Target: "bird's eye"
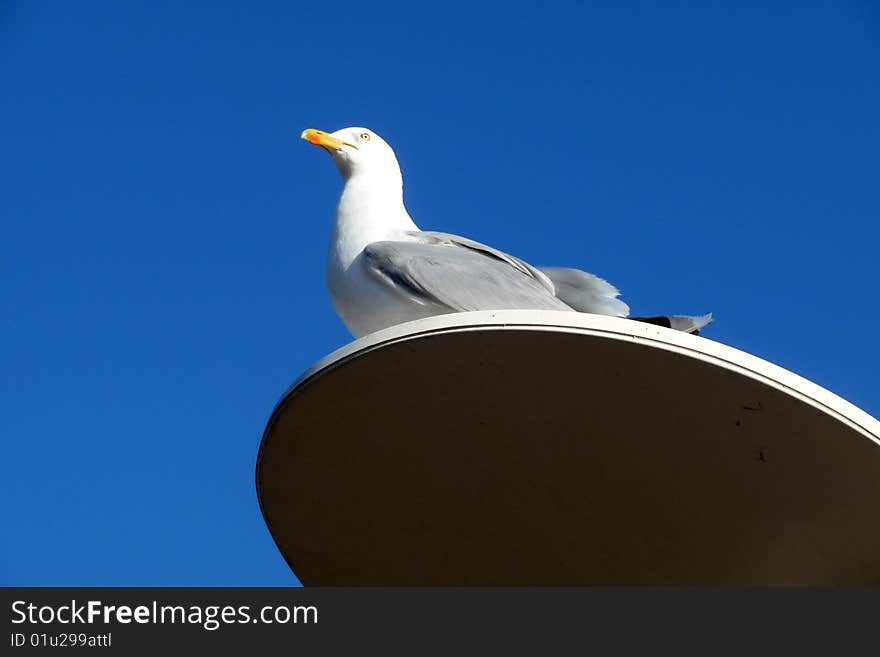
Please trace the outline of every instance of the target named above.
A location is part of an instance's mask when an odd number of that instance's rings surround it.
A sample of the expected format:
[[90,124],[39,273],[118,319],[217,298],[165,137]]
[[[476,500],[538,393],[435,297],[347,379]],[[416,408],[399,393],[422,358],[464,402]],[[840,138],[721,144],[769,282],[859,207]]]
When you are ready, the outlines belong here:
[[364,141],[369,141],[370,139],[370,134],[365,132],[360,134],[360,139]]

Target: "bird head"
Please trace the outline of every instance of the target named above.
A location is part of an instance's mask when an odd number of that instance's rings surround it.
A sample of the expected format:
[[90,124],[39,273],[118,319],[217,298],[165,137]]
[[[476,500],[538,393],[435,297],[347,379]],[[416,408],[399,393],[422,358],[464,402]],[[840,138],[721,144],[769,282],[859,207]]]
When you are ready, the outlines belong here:
[[394,172],[399,176],[399,166],[393,150],[381,137],[369,129],[358,127],[349,127],[330,133],[315,129],[306,129],[300,137],[312,144],[320,147],[329,153],[344,179],[347,179],[355,175]]

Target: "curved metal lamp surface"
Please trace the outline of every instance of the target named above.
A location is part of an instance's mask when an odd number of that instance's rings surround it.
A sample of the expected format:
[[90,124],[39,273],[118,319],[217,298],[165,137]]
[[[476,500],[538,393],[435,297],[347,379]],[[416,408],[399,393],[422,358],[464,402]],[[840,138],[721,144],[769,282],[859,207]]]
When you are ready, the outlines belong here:
[[714,341],[639,322],[578,313],[531,311],[500,311],[451,314],[408,323],[372,334],[342,348],[307,371],[282,397],[266,426],[257,461],[257,491],[263,516],[284,558],[305,585],[880,585],[880,423],[838,396],[778,366]]

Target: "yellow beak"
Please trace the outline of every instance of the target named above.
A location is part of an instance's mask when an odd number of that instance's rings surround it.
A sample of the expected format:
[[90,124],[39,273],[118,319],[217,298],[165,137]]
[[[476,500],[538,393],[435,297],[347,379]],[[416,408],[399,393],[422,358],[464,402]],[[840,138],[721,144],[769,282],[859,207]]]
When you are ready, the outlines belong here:
[[305,129],[301,135],[301,138],[314,145],[320,146],[329,152],[342,150],[342,146],[348,146],[357,149],[355,145],[336,138],[326,132],[314,129]]

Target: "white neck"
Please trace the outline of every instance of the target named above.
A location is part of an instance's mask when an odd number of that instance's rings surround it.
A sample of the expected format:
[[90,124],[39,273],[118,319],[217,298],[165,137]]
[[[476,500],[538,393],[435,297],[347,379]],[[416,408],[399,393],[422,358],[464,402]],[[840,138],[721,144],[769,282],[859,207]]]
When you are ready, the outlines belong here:
[[407,212],[403,203],[402,178],[399,169],[355,173],[346,178],[344,187],[337,206],[332,238],[330,244],[330,260],[335,260],[334,266],[346,269],[364,248],[371,242],[389,239],[401,231],[419,230]]

